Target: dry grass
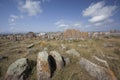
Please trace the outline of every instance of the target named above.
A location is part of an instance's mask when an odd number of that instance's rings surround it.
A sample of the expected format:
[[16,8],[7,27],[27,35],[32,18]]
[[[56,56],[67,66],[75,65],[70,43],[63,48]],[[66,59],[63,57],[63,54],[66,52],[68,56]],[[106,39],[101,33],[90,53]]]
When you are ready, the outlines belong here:
[[[62,56],[69,57],[70,59],[70,64],[66,66],[62,69],[58,71],[58,69],[55,73],[53,80],[95,80],[95,79],[88,75],[88,73],[81,68],[78,63],[78,58],[77,60],[75,56],[70,56],[65,53],[66,52],[60,49],[60,45],[63,44],[66,46],[66,50],[73,49],[75,49],[80,53],[81,57],[84,57],[92,61],[92,56],[95,55],[102,59],[107,60],[109,64],[111,69],[112,69],[116,76],[117,76],[118,80],[120,80],[120,54],[119,50],[120,46],[120,40],[118,37],[117,39],[113,38],[111,39],[89,39],[84,41],[80,40],[76,41],[77,40],[72,41],[58,40],[59,41],[53,40],[42,40],[36,39],[30,40],[32,39],[28,39],[21,41],[16,41],[16,42],[5,40],[0,40],[0,55],[7,55],[8,57],[8,59],[6,59],[0,60],[0,80],[3,80],[4,77],[6,72],[9,65],[15,61],[20,58],[25,57],[31,60],[36,63],[37,58],[37,54],[38,52],[43,50],[46,46],[48,48],[48,52],[52,50],[55,50],[59,52]],[[37,80],[36,77],[36,66],[33,66],[33,69],[30,76],[29,76],[28,80]],[[108,42],[115,44],[115,46],[113,47],[105,47],[104,48],[103,43],[105,43]],[[31,43],[35,43],[35,46],[30,49],[25,48],[30,44],[33,44]],[[118,58],[118,60],[114,60],[108,59],[105,57],[108,56]],[[81,45],[85,45],[88,47],[81,47],[77,46],[80,44]]]

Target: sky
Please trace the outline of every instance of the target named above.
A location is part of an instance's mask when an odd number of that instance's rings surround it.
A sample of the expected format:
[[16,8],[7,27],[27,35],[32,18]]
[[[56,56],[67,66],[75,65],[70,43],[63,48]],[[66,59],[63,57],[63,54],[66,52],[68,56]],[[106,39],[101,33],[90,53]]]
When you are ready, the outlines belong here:
[[63,31],[67,29],[78,29],[81,31],[108,31],[112,29],[120,30],[120,0],[0,0],[0,33],[6,33],[23,32],[27,32],[31,31],[36,32],[50,32]]

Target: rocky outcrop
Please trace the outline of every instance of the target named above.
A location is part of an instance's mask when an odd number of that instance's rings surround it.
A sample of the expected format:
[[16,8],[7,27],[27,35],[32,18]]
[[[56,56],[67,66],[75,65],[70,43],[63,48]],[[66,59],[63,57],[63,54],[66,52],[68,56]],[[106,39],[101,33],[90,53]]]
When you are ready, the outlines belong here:
[[29,64],[28,63],[28,59],[24,58],[20,58],[22,59],[19,59],[10,65],[7,71],[5,78],[5,80],[25,80],[27,78],[28,74],[28,73],[30,70]]
[[111,70],[97,65],[84,58],[82,58],[81,57],[80,62],[81,67],[85,69],[90,75],[94,77],[98,80],[116,80],[116,78]]
[[74,55],[78,57],[80,57],[79,51],[78,53],[75,49],[72,49],[65,52],[70,55]]
[[63,59],[65,58],[62,59],[61,55],[56,51],[51,51],[50,53],[51,57],[52,55],[54,59],[55,59],[57,67],[58,70],[59,68],[59,70],[63,68],[64,66],[64,60]]
[[45,51],[41,52],[39,52],[37,58],[37,79],[40,80],[50,80],[51,79],[50,76],[51,76],[49,67],[48,58],[48,53]]

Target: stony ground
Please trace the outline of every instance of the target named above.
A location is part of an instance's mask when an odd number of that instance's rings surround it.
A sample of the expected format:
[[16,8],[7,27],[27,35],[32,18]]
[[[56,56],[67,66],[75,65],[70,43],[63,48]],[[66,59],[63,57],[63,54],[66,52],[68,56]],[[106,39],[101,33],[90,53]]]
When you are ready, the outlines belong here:
[[[32,60],[34,65],[37,63],[37,56],[38,52],[45,50],[49,51],[48,52],[48,53],[53,50],[54,50],[60,53],[62,56],[67,57],[70,59],[70,64],[69,64],[62,69],[60,70],[55,71],[53,78],[53,80],[96,80],[95,78],[90,76],[84,69],[83,70],[79,64],[78,60],[79,59],[74,56],[66,54],[66,51],[71,49],[75,49],[78,53],[79,51],[80,56],[85,58],[101,66],[103,65],[99,63],[92,57],[95,56],[96,56],[103,60],[107,61],[107,64],[108,62],[110,68],[113,72],[117,78],[119,80],[120,80],[120,38],[112,38],[110,39],[97,39],[79,40],[70,41],[58,40],[48,40],[32,39],[28,39],[21,41],[16,41],[0,40],[0,80],[3,80],[5,76],[7,70],[9,66],[9,65],[16,61],[16,60],[24,57],[29,59]],[[28,78],[28,80],[37,80],[36,70],[36,66],[33,66],[33,68]],[[28,46],[32,44],[34,44],[32,47]],[[62,48],[61,46],[62,44]],[[4,55],[4,59],[3,57]]]

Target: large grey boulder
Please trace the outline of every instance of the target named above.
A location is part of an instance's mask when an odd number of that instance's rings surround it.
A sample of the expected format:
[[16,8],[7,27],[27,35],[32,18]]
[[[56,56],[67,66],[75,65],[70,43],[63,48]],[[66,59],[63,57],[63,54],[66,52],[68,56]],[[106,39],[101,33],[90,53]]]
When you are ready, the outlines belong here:
[[51,79],[50,76],[51,75],[50,72],[48,60],[48,53],[45,51],[41,52],[39,52],[37,58],[37,79],[40,80],[50,80]]
[[25,80],[28,74],[30,68],[28,63],[28,59],[24,58],[20,58],[22,59],[19,59],[10,65],[7,71],[5,78],[5,80]]
[[117,80],[112,71],[111,70],[97,65],[84,58],[82,58],[81,57],[80,62],[81,67],[85,69],[90,75],[94,77],[98,80]]
[[72,49],[65,52],[70,55],[74,55],[78,57],[80,57],[79,51],[78,53],[75,49]]
[[58,70],[62,69],[64,66],[64,59],[63,61],[64,57],[63,59],[62,56],[56,51],[51,51],[50,54],[55,60],[57,67]]

